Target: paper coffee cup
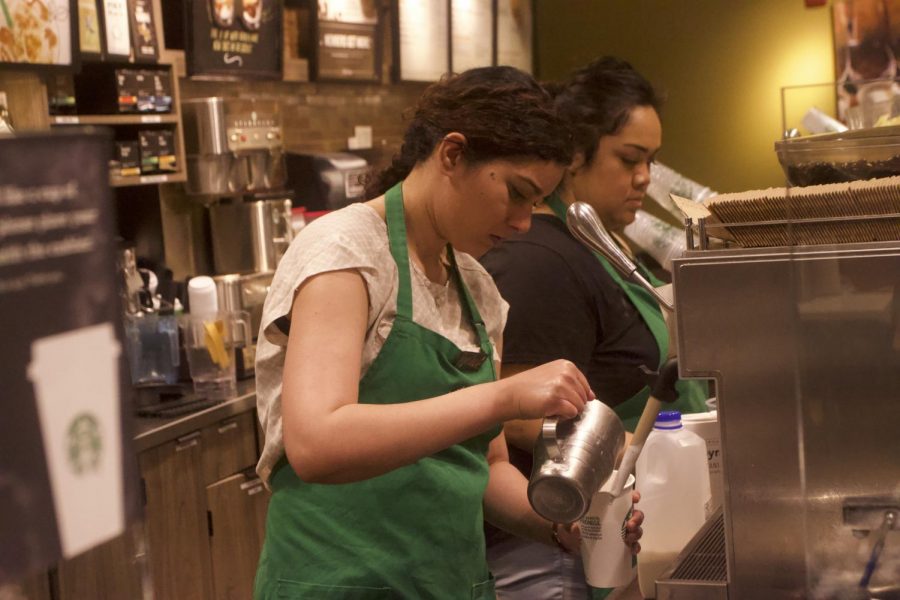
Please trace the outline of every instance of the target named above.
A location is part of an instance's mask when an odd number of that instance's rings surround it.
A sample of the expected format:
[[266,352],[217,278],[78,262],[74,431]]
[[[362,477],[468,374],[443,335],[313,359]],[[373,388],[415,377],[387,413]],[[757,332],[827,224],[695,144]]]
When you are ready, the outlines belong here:
[[586,579],[589,585],[598,588],[610,588],[624,586],[631,582],[635,576],[631,549],[624,543],[625,525],[632,512],[632,493],[635,482],[634,476],[630,475],[621,492],[610,501],[611,486],[616,477],[614,470],[599,492],[593,496],[590,508],[580,522],[581,536],[581,554]]
[[71,557],[121,533],[125,525],[124,509],[121,434],[121,406],[118,369],[119,345],[109,322],[35,340],[31,346],[32,359],[28,369],[28,377],[33,383],[63,556]]

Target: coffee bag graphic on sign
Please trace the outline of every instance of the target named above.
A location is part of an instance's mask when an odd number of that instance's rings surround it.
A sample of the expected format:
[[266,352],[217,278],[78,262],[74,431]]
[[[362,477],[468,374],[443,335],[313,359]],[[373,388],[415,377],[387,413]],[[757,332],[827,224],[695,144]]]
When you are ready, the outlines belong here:
[[187,28],[188,39],[186,45],[188,73],[192,76],[237,79],[244,78],[267,79],[280,79],[282,71],[282,47],[283,13],[282,1],[276,0],[186,0],[190,21]]

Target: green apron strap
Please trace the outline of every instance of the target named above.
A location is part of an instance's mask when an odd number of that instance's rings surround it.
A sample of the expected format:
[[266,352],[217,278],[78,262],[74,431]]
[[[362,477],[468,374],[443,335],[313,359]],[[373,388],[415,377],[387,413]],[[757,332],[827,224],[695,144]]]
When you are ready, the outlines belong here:
[[458,268],[454,250],[449,243],[447,246],[447,252],[451,266],[451,274],[455,281],[458,289],[461,295],[469,317],[476,330],[481,350],[486,356],[491,365],[491,370],[496,380],[496,375],[493,358],[493,348],[486,327],[475,302],[463,280]]
[[[638,285],[624,280],[617,270],[599,253],[593,252],[604,268],[618,285],[622,288],[626,295],[645,321],[656,341],[659,351],[660,361],[657,367],[661,366],[668,355],[669,341],[667,328],[660,307],[650,293]],[[566,205],[555,192],[544,201],[552,209],[555,215],[565,223],[566,219]],[[659,280],[654,277],[651,281],[655,285],[660,285]],[[642,273],[646,276],[646,272],[642,269]]]
[[398,275],[397,315],[412,320],[412,298],[410,269],[408,252],[402,193],[402,182],[398,182],[385,193],[386,222],[388,233],[390,251],[397,265]]
[[[406,242],[406,232],[401,181],[388,190],[385,195],[386,219],[390,251],[397,265],[398,275],[397,315],[413,321],[411,281],[409,257]],[[455,254],[449,243],[446,249],[451,268],[450,273],[460,293],[469,317],[476,330],[480,348],[486,355],[491,364],[491,371],[495,377],[493,361],[493,349],[483,320],[473,299],[458,270]]]

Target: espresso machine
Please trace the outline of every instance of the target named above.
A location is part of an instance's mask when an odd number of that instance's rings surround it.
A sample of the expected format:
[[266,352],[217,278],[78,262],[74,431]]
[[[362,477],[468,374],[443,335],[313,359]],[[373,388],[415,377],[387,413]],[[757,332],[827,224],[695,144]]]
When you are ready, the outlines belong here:
[[[900,214],[823,217],[797,216],[799,192],[790,189],[782,200],[791,210],[762,219],[696,217],[686,219],[687,251],[674,261],[673,276],[677,321],[677,346],[682,377],[716,378],[724,478],[724,507],[711,518],[657,582],[657,598],[753,600],[758,598],[871,599],[900,598],[900,282]],[[882,205],[900,206],[900,184],[889,182],[877,186]],[[862,232],[873,242],[843,242],[848,233]],[[742,207],[763,201],[745,192]]]
[[258,331],[262,305],[276,267],[294,236],[291,224],[292,193],[287,190],[280,105],[274,99],[206,97],[186,100],[181,105],[188,177],[185,185],[165,185],[162,194],[163,223],[167,261],[179,279],[208,274],[217,281],[220,310],[246,310],[251,316],[250,327],[254,334]]

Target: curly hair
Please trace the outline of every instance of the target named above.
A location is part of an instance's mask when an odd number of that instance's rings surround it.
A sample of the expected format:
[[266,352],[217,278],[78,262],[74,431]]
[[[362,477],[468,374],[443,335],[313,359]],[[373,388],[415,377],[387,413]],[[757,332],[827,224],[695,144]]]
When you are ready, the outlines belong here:
[[467,143],[463,149],[463,156],[471,165],[498,159],[539,159],[567,165],[571,162],[573,151],[569,127],[557,113],[551,95],[529,75],[513,67],[502,66],[471,69],[460,74],[446,76],[426,89],[415,108],[399,153],[393,157],[392,164],[367,184],[368,197],[377,196],[408,176],[414,166],[428,158],[446,134],[458,131],[466,137]]
[[616,57],[604,56],[577,70],[562,86],[551,84],[547,86],[548,92],[554,95],[558,112],[567,121],[572,132],[576,151],[583,152],[586,163],[592,162],[600,137],[617,133],[627,122],[633,108],[640,106],[650,106],[659,114],[663,103],[663,98],[646,79],[627,62]]

